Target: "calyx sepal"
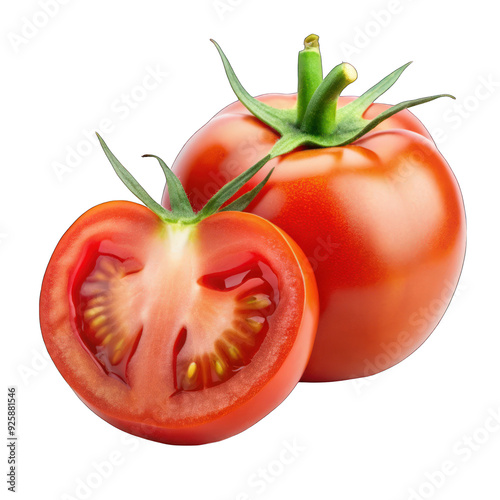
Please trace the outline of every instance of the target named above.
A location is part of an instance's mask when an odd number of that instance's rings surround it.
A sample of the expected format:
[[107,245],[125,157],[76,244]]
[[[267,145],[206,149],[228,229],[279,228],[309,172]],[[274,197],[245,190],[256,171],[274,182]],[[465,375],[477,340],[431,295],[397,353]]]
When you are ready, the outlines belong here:
[[132,175],[119,161],[111,151],[100,135],[96,133],[104,152],[118,176],[130,191],[162,220],[168,223],[195,224],[219,211],[243,211],[257,195],[268,180],[274,169],[272,169],[260,183],[251,190],[224,207],[222,206],[243,187],[246,182],[256,174],[269,160],[272,156],[268,155],[234,179],[226,184],[218,191],[214,195],[199,212],[195,213],[192,208],[187,195],[180,181],[162,159],[155,155],[146,155],[142,157],[152,157],[157,159],[165,175],[170,199],[171,210],[166,209],[155,201],[151,197]]
[[231,87],[242,104],[256,117],[280,134],[281,138],[276,142],[270,153],[270,158],[287,153],[300,146],[306,146],[322,148],[327,147],[344,146],[353,142],[363,136],[382,122],[402,110],[443,97],[456,98],[449,94],[440,94],[402,102],[387,109],[371,120],[363,119],[363,114],[374,101],[392,87],[410,63],[405,64],[391,73],[351,103],[337,109],[338,98],[343,90],[357,79],[357,72],[353,66],[345,62],[338,65],[323,79],[318,39],[317,35],[309,35],[304,42],[304,49],[300,52],[298,69],[299,79],[297,103],[293,109],[278,109],[263,103],[250,95],[241,84],[226,56],[218,44],[212,40],[220,55]]

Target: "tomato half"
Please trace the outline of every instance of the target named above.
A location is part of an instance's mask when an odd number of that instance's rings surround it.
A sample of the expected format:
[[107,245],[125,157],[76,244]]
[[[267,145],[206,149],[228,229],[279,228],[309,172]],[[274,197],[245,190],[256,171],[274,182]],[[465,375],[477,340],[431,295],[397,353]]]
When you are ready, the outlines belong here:
[[[313,352],[303,379],[309,381],[340,380],[372,375],[398,363],[420,346],[434,329],[448,306],[458,281],[464,257],[466,236],[464,207],[458,183],[424,126],[410,111],[404,110],[388,118],[364,136],[345,146],[308,149],[304,147],[270,161],[238,194],[252,188],[274,167],[274,173],[247,210],[271,221],[287,232],[305,252],[315,272],[320,297],[320,320]],[[215,190],[269,152],[280,136],[237,102],[224,109],[196,133],[183,148],[172,168],[181,180],[195,209],[199,210]],[[296,95],[265,95],[257,99],[275,108],[294,108]],[[374,103],[365,111],[364,118],[373,119],[389,106]],[[352,97],[339,97],[339,109],[352,101]]]
[[223,212],[212,215],[196,224],[167,224],[146,207],[134,203],[121,201],[102,204],[88,211],[75,222],[60,241],[48,265],[41,291],[40,314],[42,333],[49,353],[62,375],[85,404],[105,420],[127,432],[161,442],[183,444],[198,444],[224,439],[249,427],[277,406],[299,381],[311,352],[317,320],[317,292],[313,274],[303,253],[291,239],[269,221],[247,213]]

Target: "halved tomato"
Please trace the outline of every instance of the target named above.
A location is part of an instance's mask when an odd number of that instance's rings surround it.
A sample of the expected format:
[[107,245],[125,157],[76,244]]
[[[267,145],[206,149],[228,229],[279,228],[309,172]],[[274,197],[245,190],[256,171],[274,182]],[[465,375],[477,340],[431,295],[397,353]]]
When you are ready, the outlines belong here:
[[196,223],[168,223],[143,205],[119,201],[102,204],[88,211],[75,222],[60,241],[49,263],[42,286],[40,310],[42,331],[47,348],[61,374],[86,405],[108,422],[132,434],[167,443],[196,444],[220,440],[242,431],[262,418],[285,398],[300,379],[311,353],[318,316],[317,292],[313,273],[304,254],[290,238],[270,222],[252,214],[228,211],[216,213]]

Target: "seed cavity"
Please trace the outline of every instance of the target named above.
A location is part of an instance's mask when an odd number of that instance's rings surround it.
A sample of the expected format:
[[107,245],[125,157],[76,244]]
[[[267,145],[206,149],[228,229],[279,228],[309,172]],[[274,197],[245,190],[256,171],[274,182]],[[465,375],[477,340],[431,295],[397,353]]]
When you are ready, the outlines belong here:
[[180,391],[193,391],[213,387],[227,380],[233,376],[245,366],[250,363],[253,357],[259,348],[265,336],[263,332],[267,322],[264,317],[254,315],[244,320],[233,320],[233,327],[225,330],[214,344],[211,352],[202,354],[188,360],[182,362],[182,347],[177,354],[177,389],[174,394]]
[[118,378],[128,384],[126,374],[128,363],[135,351],[142,333],[142,327],[138,321],[131,319],[128,313],[133,295],[131,295],[128,283],[123,279],[133,272],[138,272],[141,268],[138,262],[130,260],[123,261],[114,256],[97,254],[92,268],[83,276],[83,280],[75,284],[73,292],[77,314],[77,326],[81,339],[106,373]]
[[277,277],[269,265],[253,254],[246,252],[234,258],[239,263],[232,268],[203,276],[198,280],[198,284],[218,294],[227,294],[225,300],[231,300],[234,308],[232,316],[230,316],[211,346],[197,341],[197,331],[193,340],[189,336],[189,327],[184,328],[174,349],[174,373],[177,387],[172,396],[184,391],[193,391],[212,388],[231,379],[246,367],[258,352],[267,334],[269,327],[269,320],[279,303],[279,291]]

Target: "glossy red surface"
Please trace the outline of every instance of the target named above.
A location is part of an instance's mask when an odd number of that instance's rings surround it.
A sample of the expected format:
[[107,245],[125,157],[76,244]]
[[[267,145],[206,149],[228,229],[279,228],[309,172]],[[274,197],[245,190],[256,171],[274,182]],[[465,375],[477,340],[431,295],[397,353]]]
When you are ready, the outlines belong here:
[[[267,184],[247,210],[271,221],[286,231],[305,252],[315,272],[320,298],[320,320],[314,349],[303,379],[309,381],[341,380],[374,374],[398,363],[421,345],[437,325],[448,305],[458,281],[465,253],[466,232],[464,207],[458,183],[424,126],[406,109],[383,122],[367,135],[347,146],[317,150],[303,149],[272,160],[243,189],[251,189],[275,166],[274,172]],[[279,137],[238,103],[234,103],[219,113],[188,141],[172,167],[183,183],[195,209],[199,209],[216,190],[267,154]],[[295,95],[268,95],[258,98],[275,107],[292,107],[295,102]],[[375,103],[365,114],[366,119],[374,117],[388,106]],[[344,105],[353,98],[340,97],[339,106]]]

